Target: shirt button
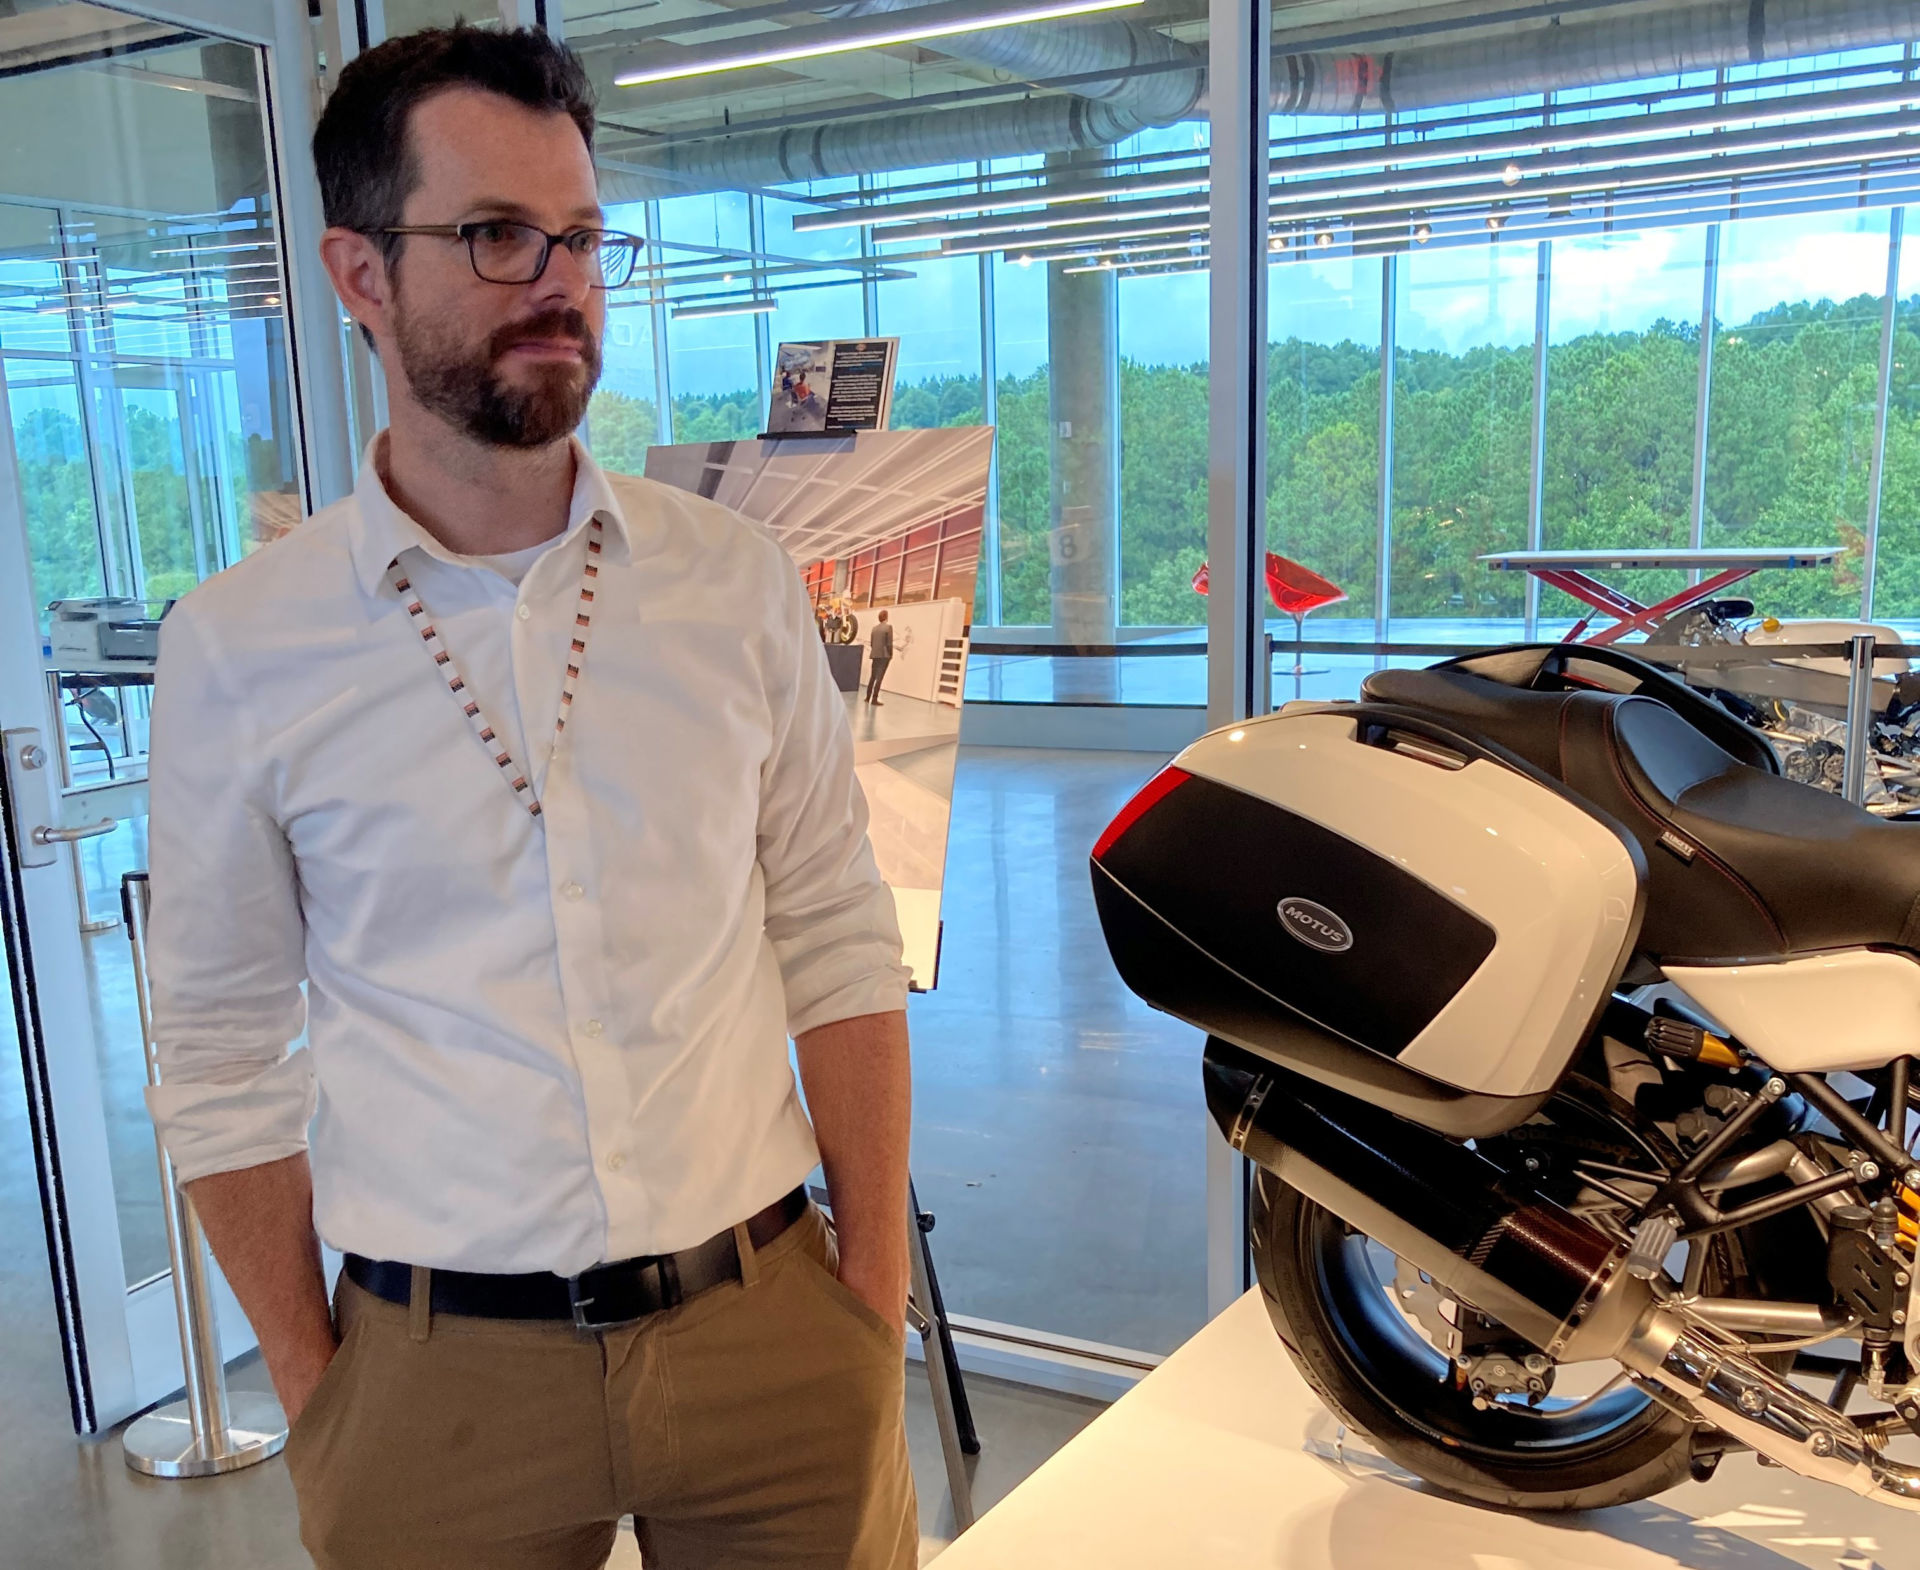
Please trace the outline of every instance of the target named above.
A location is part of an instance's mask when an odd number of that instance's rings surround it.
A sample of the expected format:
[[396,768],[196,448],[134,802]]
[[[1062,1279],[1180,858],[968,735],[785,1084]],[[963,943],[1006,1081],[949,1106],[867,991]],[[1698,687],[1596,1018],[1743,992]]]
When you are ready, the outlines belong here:
[[585,891],[582,885],[577,882],[569,882],[563,885],[561,892],[568,901],[577,901],[583,897]]
[[582,1028],[585,1035],[590,1038],[598,1038],[603,1035],[604,1028],[602,1022],[597,1019],[589,1019],[584,1024]]
[[521,604],[516,611],[517,618],[524,621],[530,618],[531,613],[529,605]]
[[624,1155],[617,1151],[607,1156],[606,1165],[609,1170],[618,1172],[624,1165]]

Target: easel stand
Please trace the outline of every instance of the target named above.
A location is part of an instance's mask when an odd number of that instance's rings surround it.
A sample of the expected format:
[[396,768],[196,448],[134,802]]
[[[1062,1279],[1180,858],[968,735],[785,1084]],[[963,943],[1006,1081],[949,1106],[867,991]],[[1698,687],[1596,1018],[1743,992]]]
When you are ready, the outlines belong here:
[[[237,1471],[277,1455],[286,1443],[288,1426],[277,1399],[265,1393],[227,1391],[204,1234],[163,1144],[156,1138],[169,1257],[179,1322],[186,1397],[148,1413],[129,1426],[122,1437],[126,1464],[136,1472],[162,1478],[198,1478]],[[149,1085],[160,1084],[159,1068],[152,1029],[145,940],[151,892],[146,873],[128,873],[121,881],[122,908],[132,950],[134,989],[140,1017]]]

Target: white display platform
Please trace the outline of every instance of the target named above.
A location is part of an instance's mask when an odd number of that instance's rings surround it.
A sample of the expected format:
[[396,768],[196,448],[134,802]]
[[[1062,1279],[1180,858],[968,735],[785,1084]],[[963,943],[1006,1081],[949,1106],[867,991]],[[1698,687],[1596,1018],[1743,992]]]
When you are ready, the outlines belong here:
[[1435,1494],[1343,1432],[1299,1380],[1254,1291],[1237,1302],[1119,1400],[937,1558],[941,1570],[1267,1570],[1647,1570],[1678,1565],[1700,1570],[1920,1570],[1920,1518],[1738,1457],[1727,1460],[1709,1484],[1684,1486],[1654,1500],[1578,1516],[1531,1517],[1474,1508]]

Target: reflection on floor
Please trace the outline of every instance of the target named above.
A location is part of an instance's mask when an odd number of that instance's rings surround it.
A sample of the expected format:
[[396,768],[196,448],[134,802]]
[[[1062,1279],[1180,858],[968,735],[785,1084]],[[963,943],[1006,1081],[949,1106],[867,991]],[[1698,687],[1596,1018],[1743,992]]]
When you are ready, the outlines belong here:
[[939,1218],[933,1244],[948,1303],[955,1312],[1155,1352],[1167,1352],[1198,1328],[1204,1315],[1204,1115],[1198,1033],[1147,1008],[1123,988],[1108,957],[1092,904],[1087,854],[1106,823],[1165,759],[1145,754],[963,748],[955,778],[940,986],[910,1003],[915,1075],[914,1174],[922,1206]]

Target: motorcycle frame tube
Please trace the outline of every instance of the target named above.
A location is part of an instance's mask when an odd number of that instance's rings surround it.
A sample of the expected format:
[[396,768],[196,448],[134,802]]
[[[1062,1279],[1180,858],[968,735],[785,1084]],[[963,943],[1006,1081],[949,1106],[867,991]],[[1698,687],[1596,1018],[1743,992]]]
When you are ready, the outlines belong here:
[[1875,1453],[1860,1430],[1832,1408],[1796,1388],[1737,1349],[1721,1344],[1709,1330],[1687,1324],[1673,1310],[1655,1310],[1620,1350],[1618,1359],[1637,1376],[1635,1383],[1676,1396],[1694,1412],[1735,1439],[1792,1471],[1907,1510],[1920,1510],[1920,1469]]

